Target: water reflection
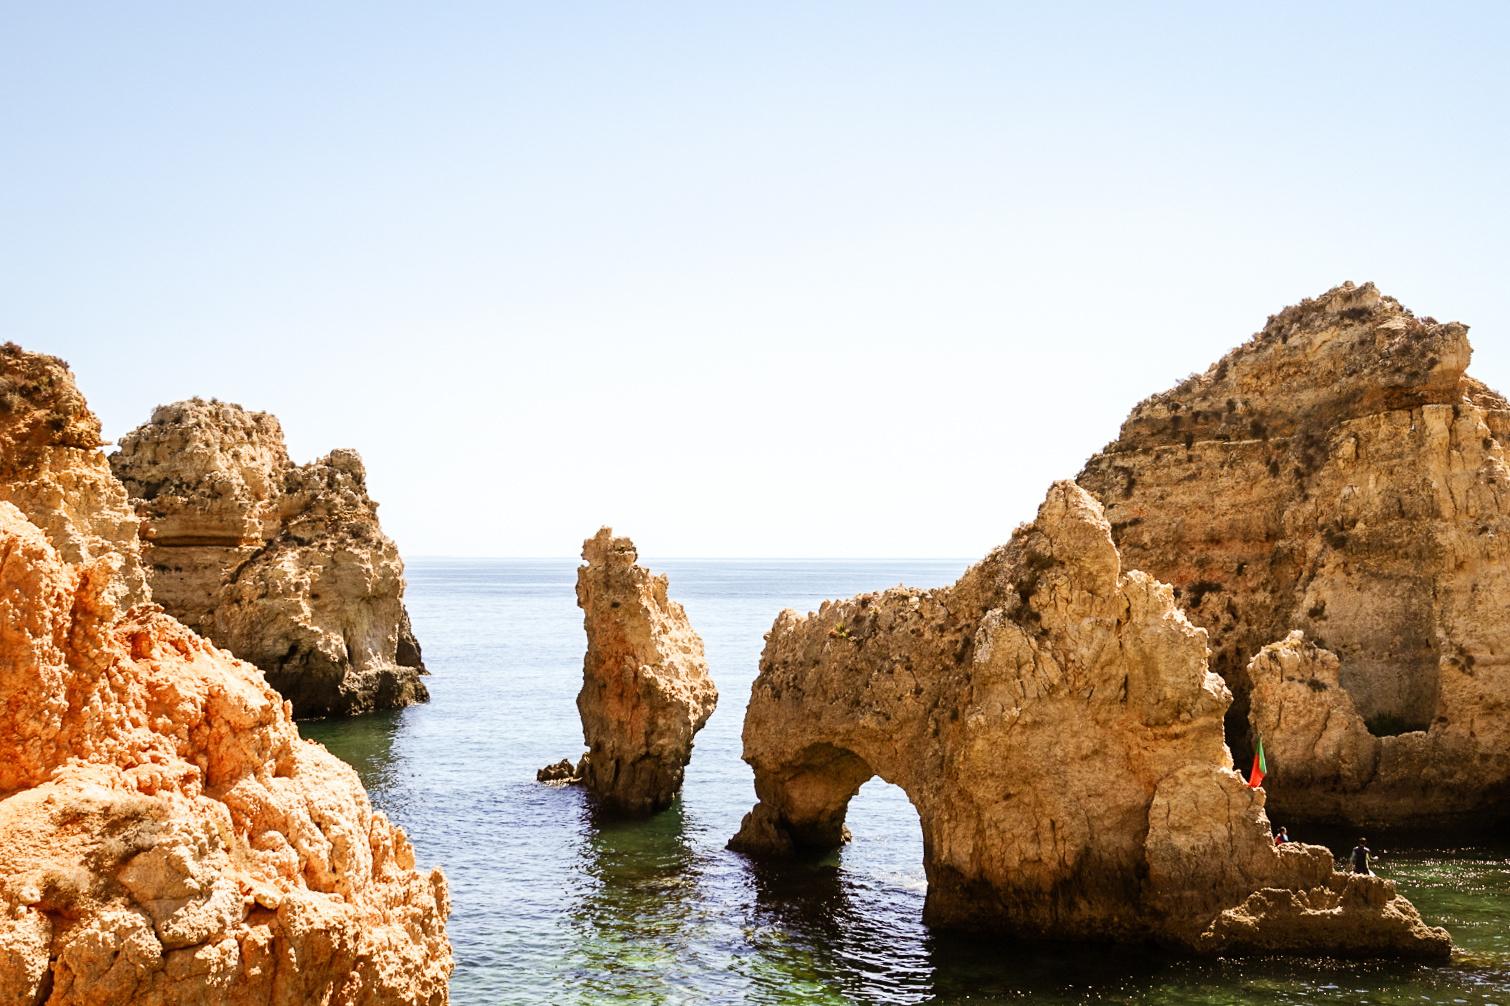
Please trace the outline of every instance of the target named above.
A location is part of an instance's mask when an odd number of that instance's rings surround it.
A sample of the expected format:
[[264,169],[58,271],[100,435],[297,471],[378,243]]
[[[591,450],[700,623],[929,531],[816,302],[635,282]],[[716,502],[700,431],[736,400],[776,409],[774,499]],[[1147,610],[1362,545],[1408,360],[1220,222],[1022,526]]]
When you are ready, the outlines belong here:
[[745,999],[761,1004],[854,1002],[907,1004],[931,1001],[933,972],[921,919],[925,890],[921,862],[921,830],[915,813],[902,790],[873,779],[850,804],[847,819],[856,837],[852,843],[832,853],[789,861],[746,861],[744,865],[752,899],[745,941],[749,949],[735,964],[751,986]]
[[[779,869],[759,868],[723,847],[754,800],[749,769],[740,759],[740,728],[764,633],[775,611],[897,582],[934,583],[955,578],[959,568],[821,563],[684,563],[673,568],[672,585],[703,637],[724,701],[699,737],[680,806],[646,821],[594,821],[581,791],[537,785],[534,770],[568,752],[581,733],[573,699],[581,683],[582,617],[574,602],[575,561],[553,562],[414,562],[410,566],[411,612],[434,674],[431,703],[391,714],[300,725],[358,767],[377,805],[408,831],[423,864],[444,866],[454,898],[448,929],[457,956],[450,1001],[459,1006],[541,1003],[736,1003],[775,1004],[1103,1002],[1148,1004],[1317,1003],[1510,1003],[1510,849],[1500,840],[1448,852],[1433,835],[1414,845],[1369,832],[1380,866],[1432,921],[1449,926],[1464,951],[1450,968],[1318,960],[1196,961],[1088,946],[1060,947],[930,933],[922,924],[921,828],[903,793],[876,781],[863,788],[848,811],[855,840],[835,857]],[[1346,852],[1358,836],[1349,832],[1333,848]]]
[[389,710],[346,719],[338,718],[298,722],[300,736],[320,742],[334,754],[356,769],[364,785],[374,799],[392,783],[396,764],[394,746],[405,710]]
[[747,865],[754,903],[745,937],[750,953],[735,960],[735,968],[749,983],[746,1001],[759,1004],[872,1002],[905,1003],[922,1002],[927,986],[927,965],[905,932],[897,932],[889,913],[867,914],[857,898],[853,878],[844,873],[837,855],[794,862],[752,862]]
[[696,929],[709,901],[701,894],[702,867],[688,834],[688,823],[679,799],[665,811],[644,820],[600,815],[585,799],[580,806],[581,832],[574,895],[567,914],[573,937],[564,967],[570,1002],[673,1004],[695,999],[688,972],[695,973]]

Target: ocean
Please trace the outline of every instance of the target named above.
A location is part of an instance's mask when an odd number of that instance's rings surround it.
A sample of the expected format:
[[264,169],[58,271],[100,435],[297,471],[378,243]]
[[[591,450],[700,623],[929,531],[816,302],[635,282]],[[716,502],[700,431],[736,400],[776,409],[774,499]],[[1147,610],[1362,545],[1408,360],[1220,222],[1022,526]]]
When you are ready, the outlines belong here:
[[[597,821],[580,790],[537,784],[535,769],[584,751],[575,703],[585,645],[572,560],[411,560],[407,601],[428,669],[432,702],[392,713],[304,724],[300,728],[358,769],[375,804],[406,830],[423,866],[443,866],[454,902],[449,931],[457,959],[451,998],[455,1004],[802,1004],[1043,1003],[1214,1004],[1251,1003],[1510,1004],[1510,840],[1445,845],[1423,837],[1371,836],[1379,873],[1393,878],[1431,922],[1448,927],[1460,949],[1450,966],[1319,959],[1191,960],[1137,948],[1039,944],[932,933],[920,922],[925,890],[919,820],[902,791],[873,779],[852,802],[847,820],[855,840],[825,860],[781,867],[757,866],[723,847],[755,800],[751,773],[740,758],[743,713],[765,634],[780,609],[812,610],[823,600],[903,583],[926,587],[950,583],[965,569],[964,560],[650,560],[641,563],[666,574],[704,644],[721,701],[697,741],[681,799],[668,811],[643,822]],[[1307,834],[1291,828],[1292,837],[1348,848],[1351,836]]]

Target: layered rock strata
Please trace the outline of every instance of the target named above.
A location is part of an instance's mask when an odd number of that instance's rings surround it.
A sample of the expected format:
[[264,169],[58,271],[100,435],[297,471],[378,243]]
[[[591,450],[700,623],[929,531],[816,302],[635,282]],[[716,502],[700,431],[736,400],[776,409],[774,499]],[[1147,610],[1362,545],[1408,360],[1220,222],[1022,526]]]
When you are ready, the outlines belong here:
[[[62,513],[43,510],[36,520],[9,502],[0,502],[0,1006],[155,1006],[187,1002],[430,1006],[445,1004],[452,956],[444,933],[449,897],[440,871],[417,872],[412,848],[399,830],[372,809],[355,773],[318,745],[301,740],[284,702],[257,671],[189,630],[152,603],[125,605],[136,594],[128,550],[79,556],[54,542],[52,527],[109,527],[124,496],[101,491],[106,520],[75,496]],[[40,396],[73,402],[79,428],[98,429],[65,373],[67,387],[28,391],[0,417],[0,443],[23,441]],[[60,485],[102,486],[105,460],[80,439],[48,468]],[[54,365],[42,358],[23,361],[28,368]]]
[[1159,941],[1202,952],[1291,951],[1445,957],[1451,944],[1445,931],[1429,928],[1387,879],[1334,873],[1331,854],[1317,846],[1273,847],[1261,790],[1249,789],[1233,767],[1222,729],[1231,693],[1207,665],[1207,633],[1185,620],[1168,586],[1139,571],[1124,572],[1101,507],[1073,482],[1055,484],[1036,518],[949,588],[928,591],[900,588],[827,603],[810,615],[782,612],[768,636],[744,725],[744,757],[754,770],[758,801],[730,846],[758,856],[831,848],[843,841],[846,804],[875,775],[904,789],[919,814],[928,882],[925,917],[931,925],[1005,931],[1028,937]]
[[[1271,800],[1288,818],[1414,825],[1472,819],[1510,809],[1510,471],[1501,444],[1510,427],[1510,405],[1466,373],[1471,353],[1465,325],[1418,318],[1370,285],[1345,285],[1273,316],[1263,330],[1205,372],[1136,407],[1116,440],[1088,463],[1078,480],[1103,503],[1125,561],[1171,583],[1189,618],[1211,631],[1213,666],[1238,695],[1228,727],[1235,746],[1246,751],[1256,729],[1269,753]],[[1254,660],[1267,644],[1282,642],[1296,629],[1336,658],[1305,658],[1308,684],[1260,689],[1249,664],[1294,684],[1294,647]],[[1329,716],[1326,743],[1311,752],[1301,738]]]
[[118,575],[112,582],[116,602],[130,606],[148,600],[149,592],[140,554],[138,517],[101,452],[101,426],[78,390],[66,363],[54,357],[28,352],[11,342],[0,346],[0,500],[16,505],[46,536],[65,561],[84,564],[103,557],[116,566]]
[[648,814],[668,807],[680,788],[696,735],[716,707],[717,691],[707,669],[702,640],[692,628],[681,605],[668,597],[668,578],[639,567],[633,542],[604,528],[584,543],[577,584],[578,605],[583,609],[588,645],[584,663],[584,680],[577,702],[588,752],[575,768],[566,761],[540,771],[541,781],[582,782],[604,809],[629,814]]
[[270,683],[293,703],[296,716],[349,715],[427,700],[423,665],[403,601],[403,565],[394,543],[382,533],[365,481],[365,470],[355,450],[337,450],[305,466],[290,462],[277,418],[232,404],[196,399],[157,408],[150,421],[123,438],[110,464],[143,511],[147,523],[145,553],[154,598],[187,625],[264,670]]

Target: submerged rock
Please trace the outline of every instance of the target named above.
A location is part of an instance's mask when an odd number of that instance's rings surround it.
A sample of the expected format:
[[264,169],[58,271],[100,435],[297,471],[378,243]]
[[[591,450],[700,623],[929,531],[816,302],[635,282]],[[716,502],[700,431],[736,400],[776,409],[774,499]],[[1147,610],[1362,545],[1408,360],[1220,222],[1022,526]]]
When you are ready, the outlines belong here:
[[925,917],[931,925],[994,930],[1032,937],[1158,941],[1208,953],[1281,950],[1444,957],[1451,947],[1446,932],[1428,927],[1389,881],[1334,873],[1331,853],[1311,845],[1274,848],[1261,791],[1248,788],[1233,766],[1222,728],[1231,693],[1207,667],[1207,634],[1183,617],[1168,586],[1139,571],[1124,572],[1101,507],[1076,484],[1054,485],[1037,517],[949,588],[927,591],[899,588],[826,603],[814,614],[781,613],[769,634],[744,725],[744,758],[754,769],[758,801],[730,846],[754,855],[784,855],[841,844],[847,805],[863,783],[876,775],[904,789],[919,814],[928,882]]
[[574,765],[569,759],[563,759],[556,763],[543,767],[537,771],[537,782],[562,785],[572,785],[581,783],[585,781],[586,760],[585,756]]
[[582,781],[600,804],[611,810],[635,815],[667,808],[680,788],[696,734],[706,722],[717,704],[717,691],[708,672],[702,641],[689,624],[683,607],[667,596],[667,578],[639,567],[633,543],[605,528],[584,543],[582,557],[587,563],[578,570],[577,594],[589,643],[584,662],[584,683],[576,701],[589,751],[575,768],[565,761],[540,771],[541,781]]
[[444,926],[450,904],[441,872],[418,872],[406,837],[371,807],[355,772],[317,745],[301,740],[282,700],[257,670],[196,635],[152,603],[132,604],[146,589],[135,579],[134,534],[113,553],[108,529],[125,527],[123,489],[111,490],[93,419],[60,363],[8,348],[6,373],[43,368],[52,383],[24,382],[0,418],[9,478],[16,444],[36,445],[33,416],[50,401],[70,403],[72,422],[42,424],[54,434],[81,433],[69,443],[40,445],[48,481],[80,492],[49,504],[23,465],[21,489],[0,480],[8,500],[26,499],[31,511],[0,501],[0,1005],[153,1006],[190,1002],[442,1006],[452,963]]
[[195,399],[157,408],[151,421],[124,437],[110,464],[147,516],[146,554],[154,598],[185,624],[263,669],[270,683],[293,703],[296,716],[349,715],[427,700],[422,661],[403,602],[403,566],[395,544],[382,533],[358,453],[341,449],[307,465],[290,462],[277,418],[231,404]]
[[[1347,284],[1273,317],[1262,331],[1205,372],[1137,406],[1115,441],[1088,463],[1078,480],[1103,503],[1125,562],[1171,583],[1191,620],[1211,631],[1212,665],[1236,693],[1228,734],[1244,750],[1261,734],[1269,757],[1271,800],[1290,819],[1362,823],[1421,824],[1506,815],[1510,777],[1510,471],[1502,446],[1510,425],[1510,404],[1465,373],[1471,354],[1465,325],[1418,318],[1373,287]],[[1332,657],[1305,656],[1304,684],[1296,677],[1301,645],[1283,642],[1296,629]]]

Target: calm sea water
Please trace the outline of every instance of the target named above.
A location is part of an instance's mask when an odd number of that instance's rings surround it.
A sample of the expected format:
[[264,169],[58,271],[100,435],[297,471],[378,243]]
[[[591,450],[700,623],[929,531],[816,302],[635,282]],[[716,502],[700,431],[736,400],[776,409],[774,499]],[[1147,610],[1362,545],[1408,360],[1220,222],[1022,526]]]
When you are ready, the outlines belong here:
[[681,801],[667,812],[643,823],[596,822],[578,789],[537,785],[536,768],[583,751],[575,705],[585,640],[574,595],[574,561],[415,561],[409,563],[409,606],[431,676],[432,703],[389,714],[302,726],[359,770],[375,803],[406,829],[424,863],[446,868],[455,905],[449,927],[457,961],[451,996],[459,1006],[513,1003],[1121,1003],[1510,1003],[1510,843],[1431,849],[1418,841],[1373,841],[1384,874],[1393,877],[1431,920],[1449,927],[1462,950],[1450,967],[1325,960],[1190,961],[1137,951],[963,939],[930,933],[920,922],[925,888],[918,817],[900,791],[876,780],[865,786],[849,810],[854,842],[821,864],[761,869],[723,848],[754,800],[751,774],[740,758],[740,728],[764,633],[784,606],[809,611],[824,599],[897,584],[931,586],[952,582],[965,567],[963,561],[656,561],[704,640],[721,704],[698,738]]

